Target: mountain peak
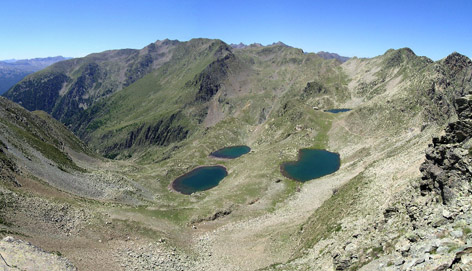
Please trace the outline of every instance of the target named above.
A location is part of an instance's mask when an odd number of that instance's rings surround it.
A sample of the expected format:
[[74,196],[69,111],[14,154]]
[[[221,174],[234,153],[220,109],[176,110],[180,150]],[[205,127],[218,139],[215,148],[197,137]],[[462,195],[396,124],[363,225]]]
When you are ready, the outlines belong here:
[[471,59],[466,56],[456,52],[453,52],[444,59],[444,63],[448,65],[459,65],[463,67],[470,66],[472,66],[472,62]]
[[463,71],[468,69],[472,69],[472,61],[467,56],[460,54],[456,52],[454,52],[442,60],[441,61],[454,76],[459,73]]
[[275,42],[268,46],[279,46],[288,47],[292,47],[290,46],[289,46],[284,43],[280,41],[276,42]]
[[177,40],[172,40],[165,38],[167,39],[161,40],[157,40],[157,41],[153,43],[158,46],[161,45],[174,45],[180,42]]
[[243,49],[248,47],[249,46],[241,42],[238,44],[233,44],[235,43],[230,44],[231,47],[235,49]]
[[404,47],[406,48],[395,49],[391,49],[387,50],[383,56],[387,67],[396,67],[406,62],[415,58],[417,58],[417,55],[410,48]]
[[416,56],[416,55],[413,50],[407,47],[403,47],[405,48],[393,49],[393,48],[386,51],[384,55],[391,54],[395,54],[409,56]]
[[262,47],[264,46],[260,43],[254,43],[250,45],[248,46],[250,47]]

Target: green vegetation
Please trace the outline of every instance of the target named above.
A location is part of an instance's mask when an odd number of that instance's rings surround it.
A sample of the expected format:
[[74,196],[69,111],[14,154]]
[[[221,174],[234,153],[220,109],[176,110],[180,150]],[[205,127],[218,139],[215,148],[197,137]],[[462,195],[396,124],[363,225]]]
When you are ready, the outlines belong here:
[[[83,143],[70,132],[61,124],[43,112],[36,112],[33,114],[14,104],[2,98],[0,101],[2,118],[0,120],[0,124],[8,130],[14,138],[21,141],[17,142],[11,142],[14,146],[24,152],[28,156],[26,148],[21,144],[24,142],[43,154],[47,158],[55,162],[61,170],[66,170],[70,169],[80,171],[84,171],[84,169],[78,167],[64,151],[59,149],[66,146],[78,152],[88,153]],[[8,158],[4,152],[0,152],[2,160],[8,161]],[[2,149],[6,149],[5,145],[2,141]]]
[[186,225],[190,220],[191,216],[195,213],[195,209],[191,208],[176,208],[174,210],[171,206],[169,209],[151,209],[146,206],[141,206],[136,209],[131,211],[156,219],[160,219],[173,222],[181,226]]
[[68,168],[79,171],[85,171],[76,165],[66,154],[59,150],[54,146],[50,144],[39,139],[30,133],[29,133],[22,129],[12,125],[10,127],[16,134],[22,138],[29,144],[34,148],[42,153],[46,157],[57,163],[58,167],[63,170],[67,170]]
[[302,233],[300,237],[303,241],[302,249],[311,247],[319,241],[328,237],[332,233],[342,230],[342,225],[338,224],[344,217],[349,216],[350,213],[356,211],[355,206],[358,200],[359,193],[368,182],[362,174],[360,174],[354,178],[337,190],[335,194],[327,200],[315,211],[311,217],[301,228]]
[[[94,156],[94,155],[79,138],[78,138],[63,125],[59,122],[43,111],[34,111],[33,114],[44,120],[51,129],[52,130],[47,132],[54,134],[53,138],[51,138],[49,138],[50,142],[56,146],[57,149],[58,144],[58,140],[54,138],[58,138],[62,141],[69,147],[74,150],[78,152],[85,153],[89,155]],[[38,127],[38,131],[41,133],[42,129]]]
[[472,229],[469,227],[464,227],[462,230],[464,235],[466,236],[472,232]]

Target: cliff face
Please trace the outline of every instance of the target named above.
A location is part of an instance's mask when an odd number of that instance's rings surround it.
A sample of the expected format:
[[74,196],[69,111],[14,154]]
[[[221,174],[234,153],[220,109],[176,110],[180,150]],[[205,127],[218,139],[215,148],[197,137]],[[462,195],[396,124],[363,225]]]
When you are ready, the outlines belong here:
[[458,197],[468,195],[472,192],[470,182],[472,178],[471,154],[472,120],[472,100],[468,97],[456,99],[458,120],[449,124],[445,130],[445,134],[440,137],[433,138],[433,142],[426,151],[426,160],[420,169],[423,174],[423,179],[420,187],[422,194],[430,193],[434,193],[443,204],[450,205],[455,204]]

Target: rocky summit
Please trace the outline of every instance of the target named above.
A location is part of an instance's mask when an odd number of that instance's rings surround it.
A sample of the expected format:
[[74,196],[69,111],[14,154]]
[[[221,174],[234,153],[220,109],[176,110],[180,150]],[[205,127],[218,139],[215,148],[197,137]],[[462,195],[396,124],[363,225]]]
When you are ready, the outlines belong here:
[[[396,270],[472,270],[472,61],[457,52],[437,61],[416,54],[410,48],[392,49],[374,58],[345,58],[333,53],[307,53],[279,42],[269,45],[229,45],[220,40],[195,39],[185,42],[168,40],[156,41],[139,50],[129,49],[107,51],[56,63],[21,80],[0,98],[0,241],[0,265],[7,270]],[[299,182],[285,177],[280,168],[289,161],[297,161],[300,149],[323,149],[340,158],[339,169],[315,179]],[[214,186],[183,195],[174,189],[174,181],[204,166],[218,166],[228,173]],[[227,159],[210,155],[219,149],[246,145],[249,152],[234,159]]]

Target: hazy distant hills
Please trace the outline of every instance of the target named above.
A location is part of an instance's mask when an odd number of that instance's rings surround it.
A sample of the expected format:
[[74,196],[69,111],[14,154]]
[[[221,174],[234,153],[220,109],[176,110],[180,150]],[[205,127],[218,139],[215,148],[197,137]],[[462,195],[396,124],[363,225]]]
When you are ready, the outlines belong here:
[[335,53],[326,52],[322,51],[321,51],[316,54],[325,59],[336,59],[343,63],[350,59],[349,57],[341,56]]
[[39,58],[18,60],[12,59],[8,60],[0,61],[0,95],[7,91],[11,87],[22,79],[27,75],[45,68],[54,63],[64,60],[69,59],[61,56],[57,56],[55,57]]

